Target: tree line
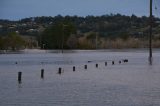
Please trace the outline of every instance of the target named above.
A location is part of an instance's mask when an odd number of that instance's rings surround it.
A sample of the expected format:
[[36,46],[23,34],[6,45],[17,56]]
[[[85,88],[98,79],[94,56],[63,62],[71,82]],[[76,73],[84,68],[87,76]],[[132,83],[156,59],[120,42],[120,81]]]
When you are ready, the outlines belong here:
[[[75,48],[85,49],[104,48],[113,47],[109,44],[115,43],[109,41],[125,42],[125,41],[133,39],[144,40],[148,38],[149,24],[149,18],[145,16],[139,17],[135,16],[137,15],[127,16],[119,14],[108,14],[110,15],[94,16],[88,16],[84,17],[76,16],[64,16],[58,15],[54,17],[44,17],[46,16],[38,17],[33,17],[22,19],[18,21],[0,20],[0,25],[4,25],[0,29],[0,33],[1,39],[7,38],[9,33],[13,32],[18,31],[19,35],[21,35],[34,36],[37,40],[39,44],[40,47],[44,49],[58,49],[62,48],[62,44],[63,45],[65,49],[77,49]],[[155,17],[153,19],[153,39],[156,40],[160,39],[160,24],[159,26],[160,19]],[[7,27],[10,25],[16,25],[14,28],[10,29]],[[35,31],[27,31],[31,29]],[[1,41],[0,45],[2,45]],[[118,42],[117,45],[119,45]]]

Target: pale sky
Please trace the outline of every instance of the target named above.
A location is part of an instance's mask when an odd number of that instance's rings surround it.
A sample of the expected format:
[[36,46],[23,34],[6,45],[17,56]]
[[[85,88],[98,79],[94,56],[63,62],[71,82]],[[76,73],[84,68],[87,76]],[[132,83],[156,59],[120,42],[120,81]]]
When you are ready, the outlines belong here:
[[0,19],[4,19],[17,20],[28,17],[41,16],[54,16],[59,15],[59,14],[63,16],[67,15],[74,16],[72,15],[82,16],[93,15],[98,16],[112,13],[114,14],[118,13],[126,15],[130,15],[134,14],[138,16],[142,16],[144,15],[149,16],[149,0],[0,0]]

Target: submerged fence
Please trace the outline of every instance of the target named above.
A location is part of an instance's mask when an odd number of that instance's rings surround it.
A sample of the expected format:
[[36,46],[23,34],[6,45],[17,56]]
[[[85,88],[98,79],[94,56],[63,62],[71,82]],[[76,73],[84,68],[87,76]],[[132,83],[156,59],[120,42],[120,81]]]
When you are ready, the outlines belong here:
[[[18,72],[18,76],[17,80],[18,78],[18,83],[21,84],[22,82],[22,72]],[[64,69],[61,67],[59,67],[57,73],[58,74],[60,75],[63,74],[65,69]],[[121,60],[120,60],[116,63],[118,64],[127,63],[128,61],[128,59],[123,59]],[[41,71],[40,78],[43,79],[44,79],[45,69],[41,69],[40,73]],[[84,66],[85,71],[86,70],[88,69],[88,65],[86,63]],[[73,72],[77,71],[76,70],[76,66],[73,66],[72,69]],[[104,66],[108,66],[108,63],[110,62],[106,61],[104,62]],[[116,65],[115,62],[117,62],[112,60],[111,63],[111,65]],[[98,68],[99,66],[99,64],[97,63],[95,63],[95,68]],[[93,61],[88,61],[86,62],[90,63]],[[18,62],[15,62],[15,64],[18,64]]]

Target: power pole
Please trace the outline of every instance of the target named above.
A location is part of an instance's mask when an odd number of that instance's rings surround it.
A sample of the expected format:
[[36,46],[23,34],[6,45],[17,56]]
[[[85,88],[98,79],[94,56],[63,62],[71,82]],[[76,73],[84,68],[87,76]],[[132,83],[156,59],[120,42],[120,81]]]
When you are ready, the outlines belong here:
[[153,0],[150,0],[150,29],[149,33],[150,31],[149,36],[149,62],[151,66],[152,64],[152,29],[153,25],[151,24],[153,24],[153,20],[152,9]]

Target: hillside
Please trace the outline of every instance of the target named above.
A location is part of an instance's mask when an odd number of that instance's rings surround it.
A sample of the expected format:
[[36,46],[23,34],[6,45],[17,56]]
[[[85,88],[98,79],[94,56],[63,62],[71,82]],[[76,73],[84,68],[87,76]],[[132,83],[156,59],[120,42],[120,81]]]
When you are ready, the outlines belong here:
[[[76,30],[76,33],[74,33],[75,37],[79,39],[81,41],[82,39],[82,42],[89,39],[91,41],[88,43],[94,43],[97,41],[93,41],[94,39],[98,39],[99,41],[97,42],[101,43],[103,42],[100,40],[117,40],[117,38],[122,38],[120,39],[125,40],[129,38],[131,40],[130,38],[141,39],[147,39],[148,35],[149,23],[149,18],[145,16],[140,17],[134,16],[136,15],[128,16],[127,16],[119,14],[109,14],[111,15],[93,16],[82,17],[76,16],[64,16],[64,17],[60,15],[53,17],[44,17],[46,16],[38,17],[32,17],[23,19],[16,21],[4,20],[0,20],[0,36],[4,37],[8,35],[9,33],[14,32],[15,32],[22,36],[28,36],[35,40],[39,42],[39,46],[43,47],[40,45],[43,41],[43,39],[39,40],[39,39],[45,30],[53,26],[58,23],[69,22],[73,24]],[[160,19],[154,17],[153,20],[153,31],[154,39],[160,39]],[[93,47],[86,47],[84,45],[80,48],[95,48],[95,46]],[[46,45],[46,48],[50,48],[54,49],[54,47],[47,47]],[[103,48],[101,45],[99,48]],[[55,48],[59,48],[61,47],[57,47]],[[74,47],[72,48],[76,48],[78,47]],[[67,45],[66,48],[68,48]],[[73,34],[72,37],[73,39]]]

